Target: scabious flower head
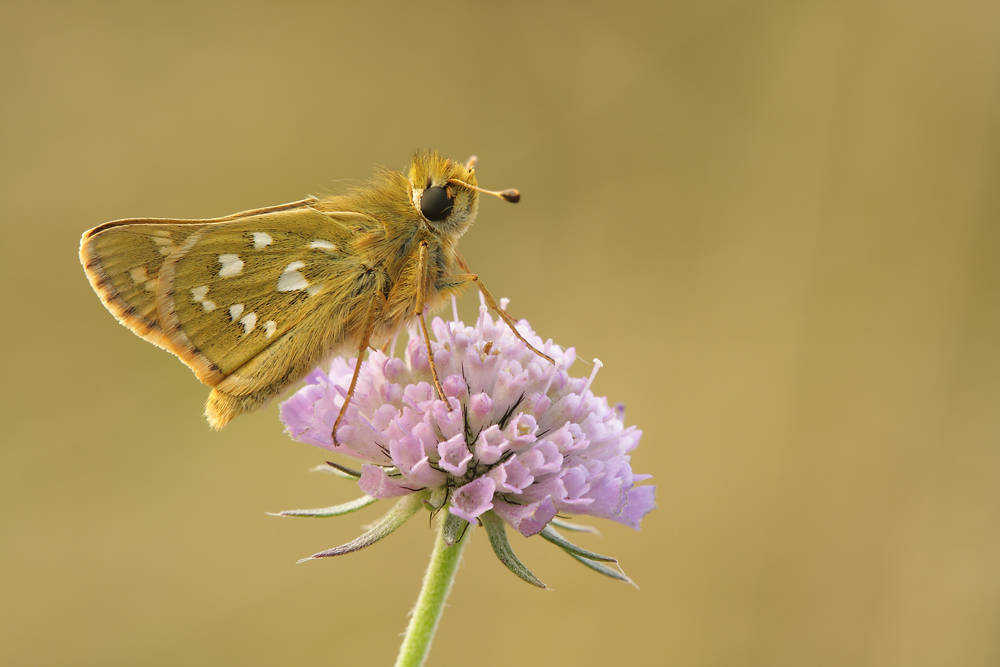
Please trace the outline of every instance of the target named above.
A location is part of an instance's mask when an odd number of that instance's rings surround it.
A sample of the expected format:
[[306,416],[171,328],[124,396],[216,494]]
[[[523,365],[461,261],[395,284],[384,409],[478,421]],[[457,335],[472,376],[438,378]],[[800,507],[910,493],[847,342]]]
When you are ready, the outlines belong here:
[[307,384],[281,406],[281,417],[292,438],[363,461],[359,485],[370,498],[388,498],[429,491],[444,499],[449,513],[473,523],[489,510],[527,537],[541,532],[556,515],[582,514],[606,518],[637,529],[643,516],[655,507],[654,487],[635,485],[650,476],[633,474],[629,454],[637,446],[642,431],[622,425],[623,410],[592,394],[591,384],[601,363],[597,362],[590,377],[572,377],[568,371],[576,352],[540,340],[524,320],[517,325],[521,334],[557,362],[553,364],[535,353],[483,307],[475,327],[437,318],[432,322],[434,360],[447,402],[437,397],[422,337],[412,334],[402,359],[375,350],[364,360],[354,394],[333,442],[331,432],[350,385],[356,359],[334,358],[328,373],[318,369],[307,378]]

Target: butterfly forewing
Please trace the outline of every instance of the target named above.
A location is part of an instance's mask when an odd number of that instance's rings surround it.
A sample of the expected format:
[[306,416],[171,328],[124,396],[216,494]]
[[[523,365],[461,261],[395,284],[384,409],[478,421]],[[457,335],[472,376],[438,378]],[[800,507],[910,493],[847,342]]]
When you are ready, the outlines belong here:
[[[245,366],[304,320],[313,319],[335,325],[326,309],[334,305],[329,296],[356,263],[351,252],[351,231],[335,217],[307,208],[249,217],[242,220],[205,226],[193,240],[170,257],[164,269],[161,318],[176,347],[211,363],[225,377]],[[251,374],[240,372],[244,379],[251,379]]]

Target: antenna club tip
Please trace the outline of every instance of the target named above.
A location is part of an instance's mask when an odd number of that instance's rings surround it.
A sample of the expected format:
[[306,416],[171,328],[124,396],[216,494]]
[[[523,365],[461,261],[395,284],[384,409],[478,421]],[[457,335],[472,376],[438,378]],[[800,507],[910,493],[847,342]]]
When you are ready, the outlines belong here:
[[500,192],[500,196],[506,201],[513,203],[516,203],[520,201],[520,194],[518,190],[514,189],[508,189]]

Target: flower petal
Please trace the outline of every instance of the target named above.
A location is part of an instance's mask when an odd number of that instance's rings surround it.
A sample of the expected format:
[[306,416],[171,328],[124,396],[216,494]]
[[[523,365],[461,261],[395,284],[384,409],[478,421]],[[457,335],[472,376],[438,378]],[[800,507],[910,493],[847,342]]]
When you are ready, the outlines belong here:
[[396,477],[391,477],[383,467],[366,463],[362,468],[362,475],[358,482],[359,487],[368,495],[377,498],[385,498],[396,497],[410,494],[419,489],[408,485],[406,480]]
[[536,534],[541,531],[556,514],[556,510],[552,498],[547,496],[541,500],[525,505],[515,505],[499,499],[494,502],[493,511],[501,518],[524,535],[529,536]]
[[464,435],[460,433],[438,444],[438,451],[440,458],[438,462],[439,466],[449,473],[457,477],[463,477],[468,469],[468,464],[472,460],[473,456],[465,442]]
[[471,522],[494,507],[492,501],[495,490],[495,483],[493,479],[486,477],[480,477],[457,489],[452,496],[449,512]]

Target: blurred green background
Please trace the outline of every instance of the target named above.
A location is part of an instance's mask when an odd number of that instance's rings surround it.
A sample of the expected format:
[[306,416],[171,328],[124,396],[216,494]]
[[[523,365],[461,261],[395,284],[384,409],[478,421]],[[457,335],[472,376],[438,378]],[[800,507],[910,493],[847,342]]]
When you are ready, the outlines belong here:
[[[353,484],[306,472],[324,453],[286,438],[273,406],[212,433],[201,415],[207,391],[181,363],[120,327],[92,292],[76,259],[80,233],[104,221],[133,216],[205,218],[336,190],[341,180],[366,178],[377,163],[402,168],[415,148],[435,148],[459,160],[478,153],[481,185],[522,190],[519,206],[488,200],[461,247],[472,268],[541,334],[606,362],[594,390],[628,406],[628,420],[645,430],[633,466],[656,477],[659,505],[639,533],[608,523],[581,544],[619,557],[641,591],[595,576],[538,539],[511,538],[516,552],[555,592],[534,591],[496,562],[481,531],[474,536],[431,655],[430,665],[1000,665],[1000,4],[989,2],[668,2],[664,3],[2,3],[0,30],[0,217],[3,227],[3,416],[0,485],[0,665],[383,665],[392,663],[433,542],[424,517],[375,547],[337,560],[294,565],[296,559],[349,540],[386,508],[326,521],[275,519],[265,511],[331,505],[357,496]],[[471,317],[479,301],[468,291],[460,308]]]

